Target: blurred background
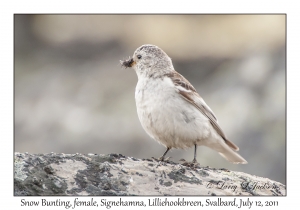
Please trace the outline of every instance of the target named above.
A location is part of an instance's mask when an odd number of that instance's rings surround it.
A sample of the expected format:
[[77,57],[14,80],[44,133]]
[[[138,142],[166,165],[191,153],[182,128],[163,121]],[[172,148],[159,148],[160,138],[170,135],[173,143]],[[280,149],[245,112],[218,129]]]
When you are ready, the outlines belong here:
[[[160,157],[166,149],[150,138],[140,125],[136,111],[134,94],[137,77],[133,69],[121,69],[119,60],[128,58],[142,44],[153,44],[159,46],[172,58],[175,69],[190,81],[214,112],[227,137],[240,147],[240,154],[248,161],[248,165],[234,165],[229,163],[214,151],[204,147],[198,148],[198,160],[202,166],[208,166],[218,168],[226,168],[269,178],[286,184],[286,123],[285,106],[286,56],[286,15],[14,15],[14,54],[15,148],[15,152],[44,153],[94,153],[101,154],[118,153],[137,158]],[[193,148],[186,150],[173,150],[167,154],[176,162],[183,157],[190,162],[193,158]]]

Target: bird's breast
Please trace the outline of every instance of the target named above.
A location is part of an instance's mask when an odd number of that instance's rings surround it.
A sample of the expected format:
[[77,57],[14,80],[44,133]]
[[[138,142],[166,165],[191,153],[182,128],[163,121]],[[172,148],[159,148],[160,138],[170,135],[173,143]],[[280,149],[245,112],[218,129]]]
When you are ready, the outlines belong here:
[[139,79],[139,80],[136,87],[135,96],[136,102],[138,107],[151,106],[159,106],[159,104],[164,103],[165,103],[168,98],[173,97],[176,93],[174,88],[174,84],[172,83],[171,79],[167,78],[157,78],[153,79],[149,78],[150,79]]
[[154,139],[167,146],[178,148],[193,146],[193,141],[204,134],[199,134],[199,129],[204,126],[203,119],[205,122],[205,127],[207,127],[207,121],[199,111],[180,96],[176,91],[176,89],[170,78],[147,79],[139,79],[138,83],[136,87],[135,96],[138,116],[141,123],[146,132]]

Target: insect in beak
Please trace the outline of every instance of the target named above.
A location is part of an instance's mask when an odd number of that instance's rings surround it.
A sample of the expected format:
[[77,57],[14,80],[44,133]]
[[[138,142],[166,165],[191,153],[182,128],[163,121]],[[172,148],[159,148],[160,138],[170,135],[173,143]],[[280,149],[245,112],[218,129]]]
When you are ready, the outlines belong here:
[[120,60],[121,66],[126,68],[131,67],[135,64],[135,60],[134,62],[133,58],[128,57],[130,58],[124,61]]

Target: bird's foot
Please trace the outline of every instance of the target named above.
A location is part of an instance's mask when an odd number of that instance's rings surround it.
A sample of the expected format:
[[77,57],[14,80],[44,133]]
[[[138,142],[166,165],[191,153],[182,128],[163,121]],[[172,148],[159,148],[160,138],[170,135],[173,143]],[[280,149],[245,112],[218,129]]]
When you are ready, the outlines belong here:
[[200,163],[198,163],[196,159],[192,159],[194,160],[192,162],[188,162],[183,159],[181,159],[179,160],[183,162],[182,165],[185,166],[192,168],[196,169],[194,168],[200,168]]
[[170,163],[169,159],[172,157],[162,158],[164,157],[156,158],[153,157],[151,158],[159,163],[157,164],[156,168],[163,165],[166,165],[166,163]]
[[168,157],[164,158],[165,157],[160,157],[159,160],[162,161],[168,162],[172,157]]
[[166,157],[166,158],[162,156],[163,157],[157,158],[153,157],[151,158],[158,162],[168,162],[170,159],[171,158],[173,157]]

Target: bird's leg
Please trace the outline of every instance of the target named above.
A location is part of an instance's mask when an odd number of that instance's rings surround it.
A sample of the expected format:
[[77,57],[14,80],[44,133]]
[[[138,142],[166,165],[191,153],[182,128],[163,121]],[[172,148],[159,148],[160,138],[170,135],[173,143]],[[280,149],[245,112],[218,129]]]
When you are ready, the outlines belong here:
[[194,158],[192,162],[193,164],[198,163],[196,159],[197,155],[197,146],[195,143],[194,147],[195,145],[194,152]]
[[[197,168],[201,165],[197,162],[196,158],[197,156],[197,144],[195,144],[194,147],[194,158],[192,162],[186,162],[182,163],[182,165],[187,166],[191,168]],[[183,161],[185,161],[184,159]]]
[[164,161],[165,157],[165,156],[170,149],[169,146],[165,152],[162,157],[159,158],[160,161]]

